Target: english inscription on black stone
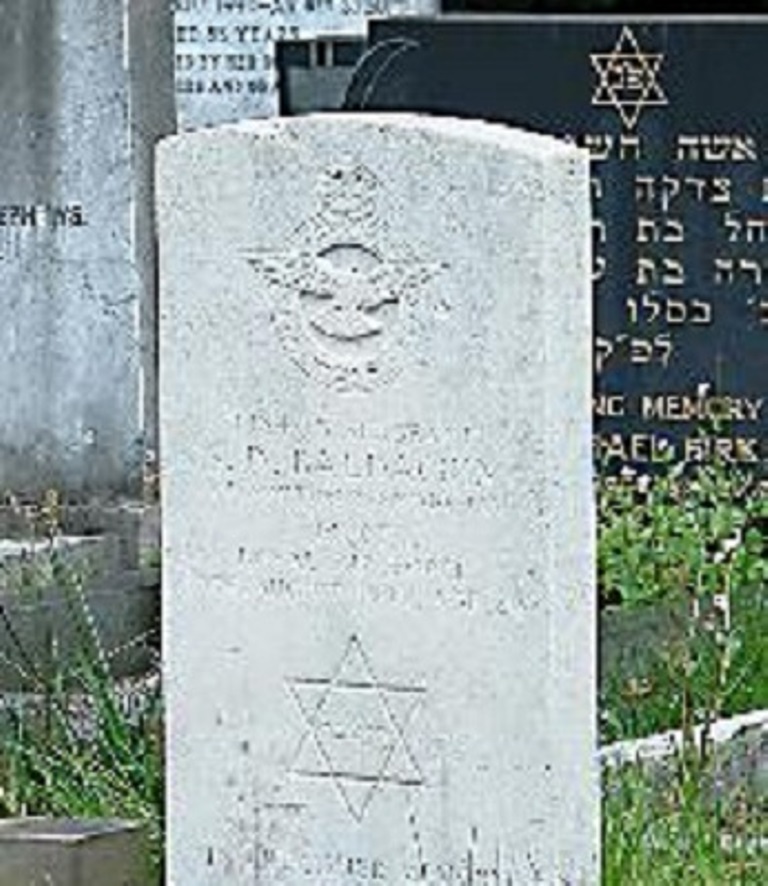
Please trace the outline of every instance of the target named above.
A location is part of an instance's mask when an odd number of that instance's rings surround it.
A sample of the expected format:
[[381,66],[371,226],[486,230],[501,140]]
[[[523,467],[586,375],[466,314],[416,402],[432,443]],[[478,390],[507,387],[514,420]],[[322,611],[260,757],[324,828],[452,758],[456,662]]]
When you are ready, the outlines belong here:
[[668,456],[706,461],[716,455],[747,466],[765,465],[768,452],[768,97],[768,19],[715,20],[500,18],[374,22],[370,42],[395,41],[393,57],[365,82],[352,83],[352,105],[369,110],[417,110],[480,117],[565,136],[591,152],[594,254],[596,456],[620,464],[648,465]]

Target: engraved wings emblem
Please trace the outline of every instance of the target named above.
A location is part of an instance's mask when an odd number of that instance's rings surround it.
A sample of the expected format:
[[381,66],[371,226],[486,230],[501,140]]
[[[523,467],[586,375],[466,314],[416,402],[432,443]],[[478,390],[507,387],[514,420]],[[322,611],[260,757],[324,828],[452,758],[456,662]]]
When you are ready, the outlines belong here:
[[317,334],[341,343],[352,343],[381,336],[396,318],[399,307],[409,295],[423,286],[442,268],[442,264],[406,260],[386,261],[371,250],[358,244],[337,244],[317,254],[299,251],[276,253],[251,253],[247,257],[252,266],[271,283],[297,294],[307,322]]

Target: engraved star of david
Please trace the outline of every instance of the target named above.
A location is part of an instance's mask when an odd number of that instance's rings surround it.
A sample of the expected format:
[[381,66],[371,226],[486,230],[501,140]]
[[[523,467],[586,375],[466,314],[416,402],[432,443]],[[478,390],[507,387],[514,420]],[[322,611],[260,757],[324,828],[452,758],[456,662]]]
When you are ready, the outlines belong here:
[[306,727],[292,760],[290,771],[297,776],[333,783],[346,809],[356,821],[361,822],[376,793],[386,787],[416,788],[424,783],[422,772],[407,741],[406,734],[417,710],[421,706],[425,692],[423,687],[381,681],[376,675],[358,637],[352,635],[341,660],[331,677],[293,679],[288,682],[288,688]]
[[591,64],[599,76],[599,82],[592,98],[592,104],[596,106],[612,106],[618,111],[625,126],[631,130],[635,127],[643,109],[648,106],[663,106],[669,104],[657,79],[664,55],[642,52],[631,29],[625,25],[611,53],[590,53]]

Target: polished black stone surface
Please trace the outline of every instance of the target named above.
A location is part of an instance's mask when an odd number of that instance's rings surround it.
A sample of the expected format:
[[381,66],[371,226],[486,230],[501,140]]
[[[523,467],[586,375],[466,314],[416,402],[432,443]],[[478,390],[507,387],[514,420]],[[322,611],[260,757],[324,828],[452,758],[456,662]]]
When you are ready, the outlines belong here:
[[[378,63],[361,68],[347,92],[350,110],[412,110],[484,118],[570,138],[592,154],[595,271],[594,275],[596,455],[617,465],[629,462],[642,469],[667,453],[694,461],[719,455],[747,466],[766,465],[768,418],[768,120],[768,18],[706,18],[470,17],[373,22],[369,42],[380,49]],[[696,439],[705,428],[707,442]]]

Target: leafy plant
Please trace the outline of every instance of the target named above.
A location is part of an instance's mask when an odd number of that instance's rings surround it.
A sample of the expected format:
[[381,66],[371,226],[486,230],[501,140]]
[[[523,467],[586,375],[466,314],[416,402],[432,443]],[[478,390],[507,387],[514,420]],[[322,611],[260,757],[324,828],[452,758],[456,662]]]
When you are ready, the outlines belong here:
[[727,593],[738,594],[742,588],[768,582],[768,497],[764,483],[721,461],[691,466],[683,463],[663,469],[654,475],[641,475],[626,469],[618,477],[603,475],[597,485],[598,529],[598,584],[601,604],[641,605],[685,594],[699,597]]
[[55,662],[52,670],[41,668],[23,648],[19,650],[26,677],[32,681],[37,701],[6,710],[0,722],[0,816],[39,815],[96,818],[124,818],[141,821],[146,825],[149,845],[148,862],[152,879],[158,880],[162,872],[163,836],[163,719],[160,681],[157,673],[141,681],[129,699],[113,676],[85,592],[86,573],[65,560],[54,545],[55,529],[51,524],[42,556],[29,561],[19,575],[21,594],[33,593],[37,583],[50,582],[63,591],[76,636],[75,655]]
[[764,590],[768,582],[768,488],[763,480],[719,459],[703,464],[666,464],[651,476],[625,470],[619,477],[604,475],[598,482],[598,583],[601,605],[618,605],[635,620],[651,606],[658,617],[658,630],[648,637],[646,650],[602,674],[601,695],[604,739],[613,740],[680,726],[690,732],[698,722],[707,726],[720,715],[768,705],[768,601]]
[[753,886],[768,882],[768,856],[763,845],[767,835],[765,801],[742,789],[722,796],[711,790],[710,769],[687,747],[666,772],[660,773],[641,764],[629,764],[619,769],[605,771],[603,787],[604,804],[603,827],[603,883],[607,886],[660,886],[682,884],[686,886]]
[[650,769],[638,763],[604,774],[604,883],[609,884],[756,884],[768,881],[768,857],[765,852],[766,798],[744,787],[730,792],[715,790],[718,764],[711,740],[711,725],[723,714],[768,704],[768,623],[765,587],[768,582],[768,500],[764,483],[719,460],[704,465],[668,465],[648,477],[626,471],[618,477],[602,477],[598,486],[598,581],[602,606],[617,604],[638,616],[653,606],[659,631],[630,668],[603,675],[601,698],[603,739],[623,739],[671,728],[682,729],[682,751],[663,766]]

